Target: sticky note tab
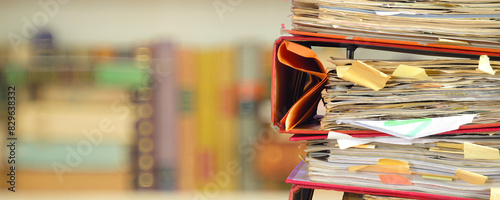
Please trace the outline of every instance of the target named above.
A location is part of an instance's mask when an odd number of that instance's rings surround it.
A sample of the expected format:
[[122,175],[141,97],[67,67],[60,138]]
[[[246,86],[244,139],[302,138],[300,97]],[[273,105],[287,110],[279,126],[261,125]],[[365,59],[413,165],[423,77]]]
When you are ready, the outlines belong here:
[[337,73],[338,77],[351,82],[364,86],[377,91],[385,87],[386,82],[391,78],[384,73],[358,60],[351,65],[353,66],[341,66],[337,67]]
[[392,75],[393,77],[408,78],[420,80],[432,80],[432,78],[427,75],[425,69],[418,67],[411,66],[400,64],[393,73]]
[[370,149],[375,149],[376,147],[376,145],[363,144],[361,145],[354,146],[355,148]]
[[487,177],[480,174],[475,173],[460,169],[457,169],[455,176],[469,183],[474,184],[479,184],[481,185],[485,183],[487,179]]
[[441,149],[437,147],[431,147],[430,146],[429,151],[434,152],[447,153],[456,154],[463,155],[464,153],[463,151],[453,150],[447,150]]
[[437,143],[437,147],[442,147],[447,148],[458,149],[463,150],[464,148],[464,144],[452,143]]
[[491,188],[490,191],[490,200],[500,200],[500,188]]
[[370,165],[361,165],[357,166],[352,166],[348,167],[349,171],[352,172],[360,170],[369,166]]
[[373,172],[388,173],[407,174],[411,174],[410,170],[409,169],[409,165],[362,165],[358,166],[353,166],[349,167],[349,171],[351,172],[358,171],[364,171]]
[[449,177],[440,176],[428,175],[422,175],[422,178],[426,179],[430,179],[444,181],[453,181],[453,178]]
[[500,153],[498,149],[486,146],[478,145],[466,142],[464,142],[464,158],[467,159],[481,159],[496,160],[500,160]]
[[383,182],[381,183],[388,184],[405,185],[413,185],[411,181],[407,178],[401,175],[393,174],[384,174],[382,175],[378,175],[380,180]]
[[397,160],[393,159],[383,158],[378,160],[378,165],[408,165],[410,164],[406,161]]
[[489,74],[493,75],[497,72],[494,70],[493,70],[490,64],[489,57],[486,55],[481,55],[479,61],[478,70],[482,71]]

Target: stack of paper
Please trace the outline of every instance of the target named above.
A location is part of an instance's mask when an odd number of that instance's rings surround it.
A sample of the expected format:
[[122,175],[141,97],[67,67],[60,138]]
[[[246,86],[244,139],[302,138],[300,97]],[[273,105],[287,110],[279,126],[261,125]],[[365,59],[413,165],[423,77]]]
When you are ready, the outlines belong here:
[[[493,132],[477,133],[466,131],[462,134],[446,135],[436,134],[457,129],[463,125],[479,125],[500,123],[500,88],[498,84],[500,77],[495,73],[500,67],[500,62],[492,61],[486,56],[478,56],[479,60],[459,59],[451,59],[420,61],[368,61],[337,59],[329,60],[336,66],[328,71],[328,82],[323,93],[326,113],[321,121],[322,129],[330,131],[327,139],[310,141],[306,151],[305,161],[309,164],[308,173],[310,180],[314,182],[356,187],[415,192],[465,198],[488,199],[500,185],[500,137]],[[393,136],[387,137],[366,137],[360,138],[341,133],[346,130],[376,130]]]
[[379,138],[378,142],[371,142],[367,144],[343,149],[339,148],[347,141],[337,140],[323,140],[311,141],[306,150],[307,154],[306,160],[309,164],[309,176],[312,181],[340,185],[419,192],[457,197],[488,199],[492,188],[500,188],[500,156],[498,148],[500,147],[500,137],[489,137],[469,135],[466,140],[461,136],[434,137],[423,139],[394,141],[390,139]]
[[[327,112],[321,122],[322,128],[328,130],[370,129],[388,133],[392,129],[404,129],[408,131],[403,135],[411,138],[424,136],[456,129],[460,126],[466,124],[488,124],[500,122],[500,87],[498,83],[500,76],[494,73],[496,69],[500,69],[500,62],[488,61],[486,56],[482,56],[480,60],[451,59],[447,60],[415,61],[402,62],[398,61],[375,61],[331,60],[337,67],[329,72],[329,81],[326,86],[326,92],[323,96]],[[427,134],[426,130],[432,132]]]
[[293,29],[299,31],[340,35],[415,41],[437,41],[437,39],[446,44],[467,45],[469,41],[484,41],[497,42],[500,38],[500,32],[497,31],[500,26],[500,13],[498,9],[500,5],[499,1],[487,0],[473,1],[455,0],[413,1],[387,0],[364,0],[346,1],[324,0],[294,0],[292,9],[293,15]]

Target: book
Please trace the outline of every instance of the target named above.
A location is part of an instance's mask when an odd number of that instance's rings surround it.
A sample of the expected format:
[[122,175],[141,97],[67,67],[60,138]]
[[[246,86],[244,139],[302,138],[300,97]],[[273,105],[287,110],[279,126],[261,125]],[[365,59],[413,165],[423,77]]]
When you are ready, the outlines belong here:
[[238,80],[238,118],[239,126],[237,130],[240,134],[240,144],[237,150],[240,152],[242,173],[242,190],[254,190],[259,188],[259,182],[254,165],[253,159],[255,159],[256,151],[253,145],[259,144],[257,138],[261,126],[258,113],[258,107],[261,96],[261,87],[262,87],[260,79],[262,76],[260,69],[260,45],[247,43],[241,45],[238,50],[238,63],[236,76]]
[[198,126],[197,133],[195,140],[197,154],[196,158],[199,165],[196,169],[197,170],[198,188],[203,188],[206,184],[212,183],[214,175],[217,173],[217,142],[220,129],[219,128],[218,123],[220,119],[218,118],[219,106],[217,88],[218,85],[217,80],[218,70],[220,67],[216,56],[216,52],[211,48],[200,49],[197,53],[197,59],[196,70],[198,73],[196,85],[196,94],[195,98],[196,106],[196,121]]
[[[240,155],[238,151],[240,136],[237,132],[238,128],[238,92],[237,79],[235,74],[238,69],[237,66],[237,56],[236,49],[232,46],[224,46],[216,49],[215,54],[219,68],[220,69],[215,68],[219,73],[217,80],[217,84],[215,93],[219,94],[217,98],[218,120],[217,124],[219,126],[216,137],[218,137],[218,144],[216,149],[217,155],[217,172],[214,177],[215,180],[223,178],[216,175],[222,176],[222,173],[228,171],[229,166],[239,163]],[[227,181],[219,186],[221,190],[237,190],[241,188],[241,175],[237,174],[227,173]]]
[[151,67],[154,72],[152,76],[153,82],[151,86],[152,94],[151,105],[154,109],[151,117],[153,125],[153,133],[151,138],[154,142],[154,150],[153,152],[156,183],[156,188],[162,190],[176,190],[178,183],[178,171],[180,166],[176,165],[179,161],[178,143],[179,139],[179,130],[177,121],[179,113],[178,84],[179,69],[177,61],[177,52],[173,43],[166,41],[161,41],[154,44],[152,48],[152,60]]
[[197,177],[197,169],[196,165],[197,159],[197,147],[192,143],[196,143],[196,138],[198,135],[198,126],[196,116],[196,97],[197,91],[196,82],[198,74],[193,72],[196,68],[195,64],[196,64],[195,60],[197,53],[195,49],[184,47],[179,47],[178,52],[179,75],[178,82],[179,88],[177,96],[180,105],[178,122],[179,128],[179,140],[178,151],[180,154],[180,158],[178,164],[179,173],[178,174],[179,179],[178,186],[179,190],[186,191],[191,191],[197,189],[198,180]]

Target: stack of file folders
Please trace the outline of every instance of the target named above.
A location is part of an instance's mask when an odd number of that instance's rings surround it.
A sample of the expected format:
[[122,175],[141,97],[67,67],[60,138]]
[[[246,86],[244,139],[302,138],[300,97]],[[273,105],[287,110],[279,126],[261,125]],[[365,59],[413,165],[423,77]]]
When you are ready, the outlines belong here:
[[500,17],[499,2],[492,0],[467,1],[461,0],[408,1],[404,0],[354,0],[349,1],[329,0],[293,0],[292,15],[293,30],[299,34],[316,33],[384,39],[410,41],[425,43],[431,43],[436,42],[446,44],[481,46],[495,48],[498,44],[500,37],[498,30],[500,26]]
[[[275,43],[273,64],[272,103],[272,121],[277,132],[294,134],[289,140],[308,142],[303,160],[290,175],[286,182],[294,184],[294,188],[327,189],[357,193],[417,199],[500,199],[500,74],[496,73],[500,68],[500,2],[489,0],[474,1],[454,0],[415,1],[397,0],[293,0],[292,5],[292,30],[284,30],[293,35],[279,38]],[[404,53],[443,56],[435,59],[421,60],[363,60],[353,59],[353,53],[358,47]],[[313,50],[313,46],[346,48],[348,58],[333,58],[321,61]],[[325,113],[317,114],[317,104],[324,108]]]
[[[339,190],[349,192],[421,199],[495,199],[500,187],[500,109],[500,74],[495,74],[500,68],[499,55],[495,49],[484,49],[446,59],[393,61],[332,58],[327,61],[320,61],[315,53],[309,47],[317,44],[330,46],[361,45],[365,47],[384,47],[384,43],[353,40],[342,40],[327,38],[297,37],[283,37],[276,41],[273,74],[272,120],[278,132],[294,134],[290,141],[307,141],[304,159],[286,181],[304,188]],[[397,44],[398,50],[405,51],[409,49],[430,51],[424,47],[415,49],[412,45]],[[316,107],[319,103],[327,109],[324,115],[317,115]],[[438,52],[455,52],[453,48],[441,48],[432,50]],[[326,69],[323,62],[329,62]]]

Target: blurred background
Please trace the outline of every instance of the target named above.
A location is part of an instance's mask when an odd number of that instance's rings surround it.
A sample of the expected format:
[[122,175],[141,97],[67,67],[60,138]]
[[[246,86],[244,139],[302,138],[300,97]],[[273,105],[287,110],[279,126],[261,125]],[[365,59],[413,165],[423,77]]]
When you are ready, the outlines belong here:
[[[285,179],[299,160],[300,144],[288,142],[288,135],[275,134],[270,127],[270,91],[273,43],[279,37],[282,24],[290,28],[290,1],[246,0],[218,0],[150,1],[115,0],[111,1],[53,0],[22,1],[0,0],[0,74],[1,121],[1,154],[0,170],[2,174],[10,173],[8,159],[10,152],[7,148],[7,87],[14,86],[16,90],[16,185],[14,194],[6,189],[11,187],[5,175],[0,183],[2,196],[6,195],[10,198],[42,198],[145,199],[144,193],[150,198],[193,199],[248,198],[285,199],[291,185],[285,184]],[[75,192],[82,195],[68,195]]]

